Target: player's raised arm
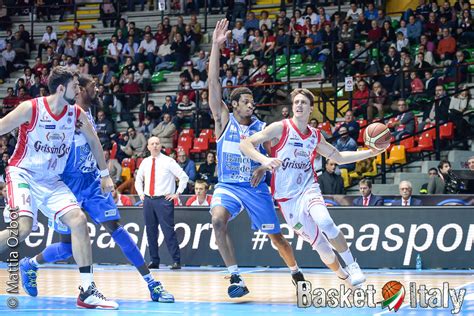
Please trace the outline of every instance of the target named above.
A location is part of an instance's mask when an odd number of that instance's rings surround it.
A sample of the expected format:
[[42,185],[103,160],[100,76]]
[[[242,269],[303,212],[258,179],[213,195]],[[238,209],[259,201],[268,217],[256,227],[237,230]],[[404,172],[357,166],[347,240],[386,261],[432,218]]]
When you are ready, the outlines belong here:
[[279,159],[268,157],[259,152],[256,148],[261,144],[271,141],[275,139],[280,139],[283,131],[283,122],[277,122],[270,125],[263,130],[254,134],[250,137],[241,141],[239,147],[243,154],[247,156],[253,160],[259,162],[263,166],[270,170],[275,169],[282,165]]
[[91,149],[93,155],[97,162],[100,172],[101,182],[101,186],[103,193],[108,193],[112,191],[114,186],[111,178],[110,177],[105,157],[100,141],[94,128],[90,122],[85,112],[80,108],[80,115],[78,119],[81,121],[80,130],[85,137]]
[[8,133],[23,124],[29,121],[32,122],[32,104],[30,100],[23,102],[7,115],[4,118],[0,119],[0,136]]
[[226,105],[222,102],[222,95],[221,84],[219,79],[220,65],[220,46],[224,43],[229,32],[228,27],[229,22],[225,19],[217,21],[216,27],[213,33],[212,45],[209,63],[209,74],[208,78],[209,94],[209,105],[215,121],[215,133],[217,138],[219,138],[229,119],[229,112]]
[[364,160],[368,158],[373,157],[381,153],[386,150],[373,149],[358,151],[350,151],[340,152],[332,145],[325,140],[324,136],[321,135],[321,140],[317,146],[317,150],[319,154],[320,154],[326,158],[334,160],[338,164],[344,164],[353,163],[359,161]]

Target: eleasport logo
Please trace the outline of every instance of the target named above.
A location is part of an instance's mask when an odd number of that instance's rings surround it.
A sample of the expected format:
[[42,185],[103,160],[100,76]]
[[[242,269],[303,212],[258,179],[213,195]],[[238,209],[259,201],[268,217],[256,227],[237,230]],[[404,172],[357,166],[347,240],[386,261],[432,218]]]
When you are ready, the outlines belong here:
[[[452,305],[451,314],[456,314],[460,313],[464,300],[466,289],[462,288],[457,290],[449,287],[449,282],[444,282],[442,288],[430,288],[423,284],[418,284],[415,282],[410,282],[407,290],[401,282],[397,281],[389,281],[380,289],[375,289],[374,285],[368,284],[363,287],[355,288],[348,288],[342,283],[338,289],[334,288],[327,289],[321,288],[312,288],[311,282],[307,281],[300,281],[297,287],[297,306],[300,308],[310,308],[308,307],[321,308],[327,307],[334,308],[383,308],[396,313],[404,304],[412,308],[429,308],[433,309],[442,308],[447,309]],[[384,300],[379,300],[381,296]]]

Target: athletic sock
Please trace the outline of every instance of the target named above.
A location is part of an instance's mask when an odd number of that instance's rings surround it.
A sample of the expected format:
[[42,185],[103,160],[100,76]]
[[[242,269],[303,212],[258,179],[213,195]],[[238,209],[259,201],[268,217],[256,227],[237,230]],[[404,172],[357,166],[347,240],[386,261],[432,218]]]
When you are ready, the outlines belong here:
[[345,280],[349,275],[342,267],[343,266],[339,265],[339,269],[336,271],[335,272],[337,276],[341,279]]
[[132,264],[137,268],[143,266],[145,263],[144,259],[139,250],[136,244],[126,230],[121,226],[115,230],[111,235],[114,240],[120,247],[123,253]]
[[234,265],[230,266],[227,268],[229,273],[232,274],[239,274],[239,270],[238,265]]
[[81,280],[81,285],[85,292],[86,291],[92,283],[93,281],[93,267],[91,266],[87,266],[85,267],[81,267],[79,268]]
[[291,274],[295,274],[299,272],[300,270],[298,266],[299,265],[294,265],[296,266],[289,267],[289,268],[291,272]]
[[147,283],[147,284],[151,284],[151,283],[155,282],[155,281],[151,273],[147,274],[142,276],[143,278]]
[[339,254],[344,261],[346,265],[349,265],[353,263],[354,262],[354,258],[349,248],[345,251],[340,253]]
[[36,256],[34,257],[29,259],[29,263],[34,267],[37,268],[41,266],[37,261]]

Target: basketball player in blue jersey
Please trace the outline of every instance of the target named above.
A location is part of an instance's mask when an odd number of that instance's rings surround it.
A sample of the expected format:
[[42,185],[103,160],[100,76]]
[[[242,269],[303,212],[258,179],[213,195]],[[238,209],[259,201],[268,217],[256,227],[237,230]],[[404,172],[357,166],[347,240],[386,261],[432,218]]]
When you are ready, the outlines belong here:
[[[100,223],[112,237],[127,258],[136,268],[147,283],[152,301],[165,302],[174,302],[174,296],[165,291],[160,281],[155,281],[142,256],[136,244],[128,233],[119,222],[120,216],[111,194],[102,195],[100,188],[100,177],[95,160],[91,154],[90,148],[82,134],[76,132],[65,170],[61,177],[64,182],[71,190],[82,207],[96,223]],[[23,288],[31,296],[37,296],[38,292],[36,283],[38,267],[42,264],[65,260],[72,256],[70,230],[65,226],[55,224],[54,229],[61,234],[60,242],[50,245],[41,253],[33,258],[24,258],[19,262]],[[98,103],[96,89],[92,77],[82,74],[79,78],[80,92],[77,98],[77,102],[88,115],[89,119],[94,126],[94,121],[90,112],[90,106]]]
[[[222,102],[221,85],[219,78],[219,72],[220,46],[225,42],[228,31],[228,20],[219,20],[214,33],[209,68],[209,84],[210,106],[215,122],[215,133],[217,138],[218,180],[211,204],[212,222],[218,248],[231,276],[228,294],[231,298],[241,297],[249,293],[248,289],[239,273],[232,243],[227,231],[228,222],[234,218],[245,208],[249,214],[252,224],[252,228],[267,233],[283,259],[291,271],[294,282],[303,281],[304,277],[297,264],[291,247],[280,231],[280,224],[277,217],[271,195],[267,186],[264,181],[258,183],[261,177],[251,177],[260,173],[258,170],[260,165],[242,155],[239,149],[240,141],[263,129],[266,124],[253,116],[254,104],[252,92],[247,88],[235,88],[231,94],[231,102],[233,113],[229,113],[227,106]],[[260,146],[259,151],[264,152],[264,148]]]

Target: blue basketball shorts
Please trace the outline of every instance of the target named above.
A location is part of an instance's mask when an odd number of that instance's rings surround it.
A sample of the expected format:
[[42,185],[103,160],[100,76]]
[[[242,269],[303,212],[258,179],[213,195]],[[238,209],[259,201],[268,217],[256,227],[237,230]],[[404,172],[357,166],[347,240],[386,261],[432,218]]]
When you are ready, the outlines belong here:
[[275,209],[272,197],[266,184],[262,183],[254,188],[248,183],[218,183],[212,197],[211,206],[211,210],[217,206],[222,206],[231,214],[231,220],[237,216],[243,209],[247,209],[252,225],[252,229],[257,230],[271,234],[280,233],[280,224]]
[[[111,193],[104,196],[101,190],[101,184],[100,179],[96,173],[90,173],[86,174],[82,174],[79,176],[62,175],[63,182],[69,187],[76,198],[79,204],[94,222],[98,224],[109,221],[118,220],[120,219],[120,215]],[[58,232],[64,234],[70,234],[70,230],[67,226],[54,223],[54,229]]]

